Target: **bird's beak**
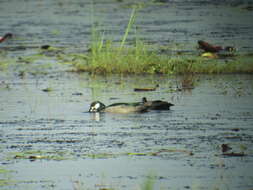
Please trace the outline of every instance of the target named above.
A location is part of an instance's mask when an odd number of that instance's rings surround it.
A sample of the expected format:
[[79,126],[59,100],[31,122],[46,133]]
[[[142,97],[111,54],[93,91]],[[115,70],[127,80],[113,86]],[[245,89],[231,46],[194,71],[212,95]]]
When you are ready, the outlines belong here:
[[89,112],[96,112],[95,108],[94,107],[90,107]]

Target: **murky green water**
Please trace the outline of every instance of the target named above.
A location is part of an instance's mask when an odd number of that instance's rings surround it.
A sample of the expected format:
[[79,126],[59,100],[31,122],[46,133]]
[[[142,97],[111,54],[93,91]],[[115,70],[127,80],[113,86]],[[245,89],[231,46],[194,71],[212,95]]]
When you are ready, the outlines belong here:
[[[249,190],[253,188],[253,131],[253,75],[245,75],[149,76],[124,76],[92,77],[86,73],[80,74],[68,72],[68,66],[56,64],[54,60],[49,59],[26,64],[18,62],[10,66],[8,70],[0,69],[0,189],[40,189],[44,190],[51,189],[67,190],[72,189],[100,189],[107,188],[131,190],[141,189],[148,176],[153,176],[154,189],[242,189]],[[67,51],[84,52],[89,44],[92,20],[100,22],[107,38],[120,39],[127,24],[133,3],[126,0],[120,3],[112,0],[97,1],[92,5],[91,1],[72,0],[40,1],[25,0],[19,1],[1,0],[0,5],[0,33],[11,32],[15,35],[13,39],[0,44],[1,58],[22,56],[37,53],[37,47],[47,44],[54,46],[63,46]],[[138,27],[137,34],[152,44],[172,46],[177,50],[196,51],[196,41],[202,39],[222,45],[233,45],[241,52],[252,52],[252,12],[243,8],[252,5],[246,1],[190,1],[169,1],[165,3],[150,3],[144,2],[137,5],[143,8],[139,10],[136,22]],[[171,102],[176,105],[169,111],[152,111],[142,114],[91,114],[87,112],[90,103],[96,99],[108,104],[119,102],[139,102],[143,96],[153,100],[160,99]],[[159,87],[156,91],[146,92],[134,92],[134,88],[155,87],[159,83]],[[221,147],[223,143],[233,148],[227,152],[235,154],[231,156],[223,155]],[[182,86],[189,85],[194,89],[183,89]],[[136,34],[133,30],[129,39],[133,39]]]

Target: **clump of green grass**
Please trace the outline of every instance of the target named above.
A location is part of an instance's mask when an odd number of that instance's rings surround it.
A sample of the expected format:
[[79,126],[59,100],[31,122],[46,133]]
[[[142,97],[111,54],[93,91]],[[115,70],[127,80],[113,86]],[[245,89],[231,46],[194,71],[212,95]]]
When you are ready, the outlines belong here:
[[97,28],[93,27],[92,34],[91,47],[89,53],[83,58],[77,57],[72,63],[75,67],[77,71],[84,71],[93,74],[112,74],[116,73],[123,74],[145,74],[143,73],[152,74],[188,74],[203,73],[207,74],[230,73],[253,73],[253,66],[252,55],[249,60],[242,56],[238,56],[232,59],[225,60],[223,59],[210,59],[202,57],[198,55],[186,55],[182,54],[178,55],[159,54],[159,49],[155,49],[155,47],[146,44],[142,41],[136,38],[135,43],[131,45],[126,44],[127,38],[131,29],[132,29],[136,18],[136,8],[134,8],[130,16],[130,18],[124,34],[120,43],[119,44],[109,40],[105,40],[105,36],[104,32],[100,32]]
[[133,47],[123,47],[119,48],[114,46],[111,42],[106,42],[105,48],[101,52],[88,56],[87,62],[76,65],[78,71],[87,71],[94,74],[100,74],[123,73],[133,73],[137,74],[144,73],[167,73],[171,69],[169,64],[167,64],[168,60],[163,56],[159,56],[153,52],[148,51],[145,45],[140,43]]
[[142,73],[167,73],[171,69],[167,62],[168,61],[167,56],[160,56],[154,51],[141,41],[136,39],[134,46],[128,46],[126,43],[127,38],[136,18],[136,8],[134,8],[131,13],[129,21],[124,34],[120,43],[120,45],[108,40],[104,40],[104,34],[93,28],[92,35],[91,50],[87,57],[86,61],[81,63],[79,62],[75,64],[78,71],[87,71],[94,74],[127,73],[133,73],[137,74]]
[[127,38],[136,18],[136,8],[134,8],[131,13],[129,21],[124,34],[119,45],[109,40],[104,40],[104,33],[99,31],[95,28],[92,29],[92,33],[91,50],[88,54],[85,60],[80,62],[80,59],[76,62],[74,64],[78,71],[85,71],[89,72],[93,74],[100,74],[123,73],[133,73],[137,74],[142,73],[167,73],[170,67],[167,63],[168,59],[166,57],[168,56],[160,56],[143,42],[137,39],[136,40],[134,45],[130,46],[126,44]]
[[112,42],[108,42],[105,48],[95,55],[89,55],[86,59],[82,61],[78,61],[75,65],[76,71],[83,71],[88,72],[92,74],[111,74],[115,73],[132,74],[199,74],[210,74],[233,73],[253,73],[253,63],[252,59],[243,56],[239,56],[235,59],[226,61],[217,59],[209,59],[196,56],[191,56],[183,55],[175,57],[164,55],[158,54],[157,51],[153,51],[147,48],[145,44],[140,42],[134,47],[123,47],[120,52],[117,47],[113,46]]

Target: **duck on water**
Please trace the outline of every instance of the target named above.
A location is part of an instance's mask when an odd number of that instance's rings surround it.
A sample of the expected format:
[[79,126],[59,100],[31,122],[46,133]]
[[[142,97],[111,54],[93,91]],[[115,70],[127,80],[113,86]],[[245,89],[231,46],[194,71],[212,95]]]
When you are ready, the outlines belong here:
[[106,106],[102,102],[98,101],[94,101],[96,102],[92,102],[90,106],[89,112],[102,112],[119,113],[134,113],[134,112],[138,113],[147,112],[149,107],[139,103],[116,103]]
[[149,101],[148,101],[146,97],[143,97],[142,100],[143,105],[148,106],[150,110],[170,110],[170,107],[173,106],[174,106],[174,104],[164,101],[159,100]]
[[106,106],[106,105],[99,101],[95,101],[91,103],[89,110],[89,112],[101,112],[120,113],[141,113],[146,112],[150,110],[170,110],[170,107],[175,105],[168,102],[159,100],[152,101],[148,101],[146,97],[143,97],[141,102],[129,103],[116,103]]

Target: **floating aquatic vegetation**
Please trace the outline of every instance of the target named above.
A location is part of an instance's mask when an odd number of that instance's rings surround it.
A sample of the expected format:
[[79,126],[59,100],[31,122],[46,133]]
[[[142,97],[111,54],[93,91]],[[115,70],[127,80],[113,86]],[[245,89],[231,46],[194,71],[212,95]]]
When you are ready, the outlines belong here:
[[32,161],[35,160],[59,160],[57,161],[63,160],[70,159],[72,158],[70,154],[68,152],[48,151],[34,150],[30,150],[28,151],[18,152],[14,152],[10,154],[10,156],[6,159],[28,159]]
[[61,31],[56,29],[55,29],[51,31],[51,34],[56,35],[60,35],[61,33]]
[[13,185],[17,182],[9,179],[0,179],[0,187],[4,187],[8,186]]
[[29,55],[31,56],[26,56],[18,57],[18,58],[17,62],[24,63],[28,64],[33,63],[36,61],[40,61],[41,60],[46,59],[46,56],[42,54],[37,53],[39,54]]
[[6,71],[10,66],[15,64],[15,60],[13,59],[0,56],[0,71]]
[[187,150],[173,149],[159,149],[159,150],[151,152],[135,152],[111,153],[95,153],[83,154],[82,157],[87,158],[85,157],[97,159],[102,159],[115,157],[126,156],[160,156],[171,153],[184,153],[190,156],[194,155],[193,152]]
[[13,185],[17,182],[13,180],[12,181],[10,174],[14,171],[6,169],[5,168],[0,166],[0,188],[2,187],[11,186],[9,185]]
[[39,55],[43,55],[47,57],[57,57],[58,55],[62,55],[66,54],[64,52],[64,48],[62,47],[55,47],[48,45],[44,45],[40,47]]
[[53,89],[49,87],[41,90],[44,92],[52,92],[53,90]]
[[6,170],[5,168],[0,167],[0,174],[7,174],[11,172],[10,170]]
[[144,88],[134,88],[134,91],[138,92],[143,91],[154,91],[159,87],[158,83],[155,87],[150,87],[146,88],[148,87]]

